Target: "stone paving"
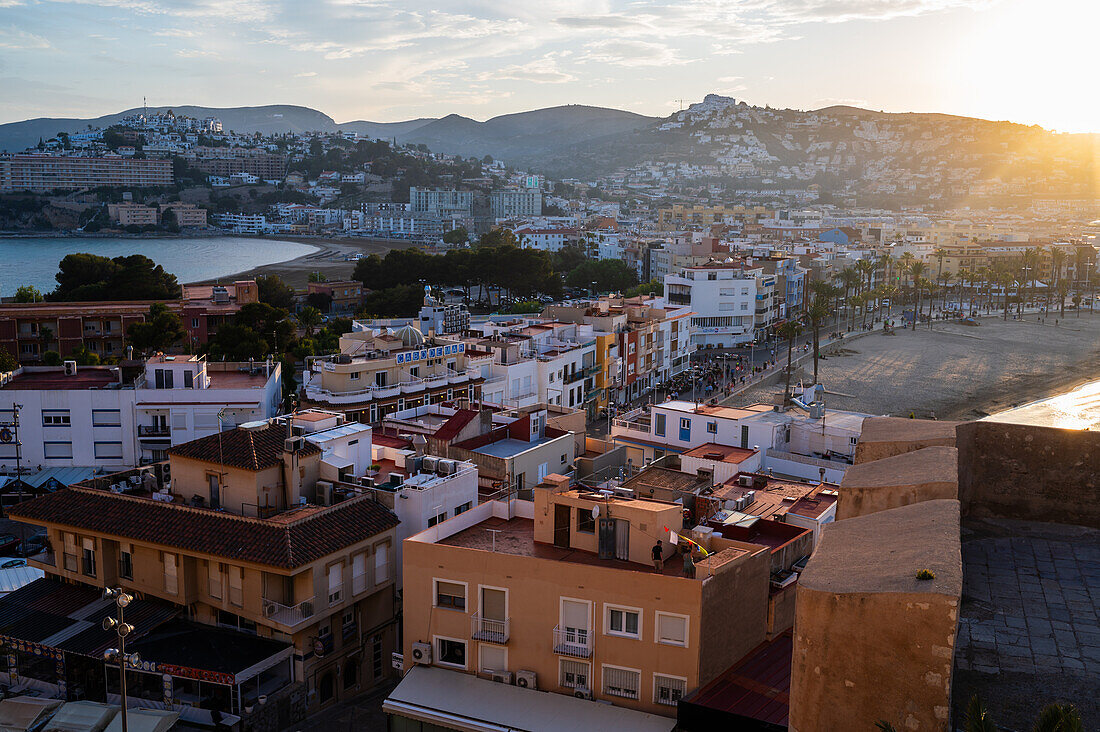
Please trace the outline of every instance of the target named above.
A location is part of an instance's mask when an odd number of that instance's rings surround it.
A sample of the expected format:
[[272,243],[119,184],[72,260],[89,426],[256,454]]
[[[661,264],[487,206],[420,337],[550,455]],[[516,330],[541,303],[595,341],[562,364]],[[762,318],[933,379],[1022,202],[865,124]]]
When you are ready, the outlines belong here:
[[[1009,723],[998,714],[998,697],[1015,697],[1011,704],[1033,719],[1044,704],[1057,700],[1073,702],[1092,723],[1097,723],[1098,705],[1095,693],[1082,693],[1079,689],[1100,689],[1100,531],[1072,526],[1014,521],[964,522],[963,533],[964,587],[956,655],[955,707],[965,704],[972,692],[980,694],[999,723]],[[1035,680],[1030,694],[1027,678]],[[1031,699],[1019,699],[1021,691]]]

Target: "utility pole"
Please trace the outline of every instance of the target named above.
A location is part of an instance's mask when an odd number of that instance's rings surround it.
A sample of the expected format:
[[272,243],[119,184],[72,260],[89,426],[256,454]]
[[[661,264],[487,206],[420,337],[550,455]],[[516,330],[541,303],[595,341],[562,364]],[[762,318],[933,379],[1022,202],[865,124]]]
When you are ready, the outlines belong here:
[[135,668],[140,667],[140,658],[137,653],[126,655],[126,638],[135,628],[131,625],[124,622],[124,610],[134,598],[119,588],[105,588],[104,593],[104,599],[114,599],[117,609],[117,618],[108,616],[102,621],[102,626],[105,631],[114,629],[119,639],[119,648],[109,648],[104,653],[105,661],[120,664],[121,716],[122,732],[128,732],[127,707],[127,687],[126,670],[127,666]]

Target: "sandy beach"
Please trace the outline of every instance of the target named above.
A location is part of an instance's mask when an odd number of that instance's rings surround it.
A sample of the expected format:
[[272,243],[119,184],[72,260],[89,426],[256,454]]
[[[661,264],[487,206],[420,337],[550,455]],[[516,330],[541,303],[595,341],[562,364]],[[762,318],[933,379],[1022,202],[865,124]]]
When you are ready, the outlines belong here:
[[[383,255],[392,249],[404,249],[418,244],[405,240],[385,240],[353,237],[349,238],[334,238],[283,236],[273,236],[269,239],[298,242],[317,247],[316,251],[289,261],[266,265],[218,278],[222,281],[251,278],[263,274],[276,274],[295,289],[305,290],[310,272],[320,271],[329,280],[346,279],[350,277],[357,261],[347,259],[349,255],[357,254],[368,255],[372,253]],[[263,247],[264,237],[256,237],[256,246]]]
[[[887,336],[880,330],[824,350],[819,373],[827,391],[826,402],[831,407],[870,413],[948,419],[974,419],[1073,389],[1100,377],[1100,313],[1084,312],[1078,317],[1069,311],[1056,328],[1053,316],[1041,325],[1033,314],[1025,321],[1002,321],[1000,317],[984,317],[978,327],[955,324],[936,324],[933,330],[899,331],[897,336]],[[782,391],[782,384],[756,387],[743,394],[744,401],[773,401]],[[794,379],[812,377],[812,360],[807,359],[802,369],[795,372]]]

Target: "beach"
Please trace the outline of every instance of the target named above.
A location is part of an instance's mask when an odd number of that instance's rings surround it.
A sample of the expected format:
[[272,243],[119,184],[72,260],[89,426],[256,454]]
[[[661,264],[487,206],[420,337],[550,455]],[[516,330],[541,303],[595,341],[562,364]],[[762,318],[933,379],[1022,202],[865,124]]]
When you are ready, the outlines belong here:
[[[932,331],[925,327],[888,336],[879,330],[824,349],[819,371],[829,407],[881,415],[966,420],[979,418],[1063,393],[1100,379],[1100,312],[1091,315],[1087,310],[1078,317],[1069,310],[1056,327],[1053,314],[1042,325],[1034,314],[1019,322],[991,316],[982,318],[980,327],[938,322]],[[783,382],[755,387],[742,394],[744,402],[773,402],[783,391]],[[812,378],[812,357],[794,372],[793,381]]]
[[[284,236],[271,236],[273,240],[297,242],[315,247],[315,251],[287,261],[263,265],[218,279],[222,280],[251,278],[261,275],[277,275],[295,289],[305,290],[311,272],[320,272],[329,280],[350,279],[357,261],[347,259],[351,255],[360,254],[365,257],[373,252],[383,256],[392,249],[402,249],[419,245],[419,243],[405,240],[387,240],[351,237],[332,238]],[[256,246],[262,246],[266,238],[256,237]]]

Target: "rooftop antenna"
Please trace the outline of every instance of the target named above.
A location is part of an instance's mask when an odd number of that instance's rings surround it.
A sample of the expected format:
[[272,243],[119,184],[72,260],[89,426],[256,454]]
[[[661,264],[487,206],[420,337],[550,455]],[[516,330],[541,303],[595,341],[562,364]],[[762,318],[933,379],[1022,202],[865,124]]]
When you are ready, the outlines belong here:
[[680,107],[680,111],[683,111],[685,102],[687,100],[681,99],[676,99],[678,100],[674,100],[674,101],[679,103]]
[[492,534],[492,550],[495,554],[496,535],[502,531],[498,529],[487,529],[485,530]]
[[148,114],[147,97],[143,96],[143,114],[145,121],[148,121]]

